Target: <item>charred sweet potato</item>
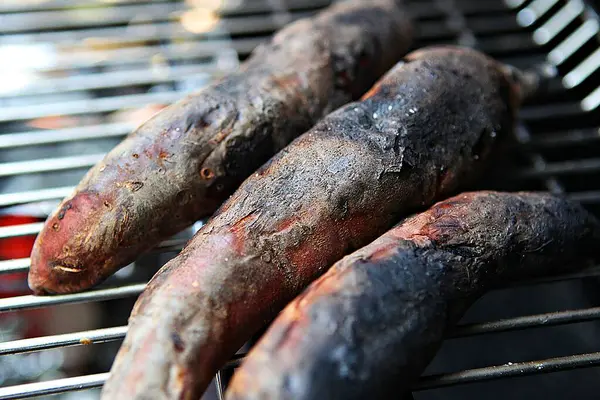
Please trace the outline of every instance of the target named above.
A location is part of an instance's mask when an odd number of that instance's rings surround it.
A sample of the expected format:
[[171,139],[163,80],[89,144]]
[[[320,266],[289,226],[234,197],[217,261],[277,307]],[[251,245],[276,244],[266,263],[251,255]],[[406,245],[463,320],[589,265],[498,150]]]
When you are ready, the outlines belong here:
[[271,42],[256,49],[241,70],[163,110],[137,129],[88,172],[73,194],[62,202],[54,214],[49,217],[32,250],[29,285],[36,294],[75,292],[91,287],[134,260],[138,255],[201,218],[212,214],[243,180],[294,138],[308,129],[322,116],[345,103],[357,99],[406,52],[411,42],[411,26],[406,14],[395,0],[377,0],[368,2],[356,1],[335,5],[313,18],[295,22],[274,36]]
[[474,300],[488,289],[508,280],[576,270],[600,259],[600,223],[580,206],[548,194],[522,193],[470,192],[439,203],[427,211],[406,220],[367,246],[342,259],[285,308],[235,373],[226,395],[226,399],[275,399],[279,400],[396,398],[410,390],[410,386],[431,360],[442,341],[444,332],[455,323]]
[[452,47],[439,47],[414,52],[382,78],[360,102],[351,103],[333,112],[279,153],[247,180],[196,235],[178,256],[163,267],[151,281],[132,311],[129,331],[115,362],[103,393],[103,399],[133,399],[154,398],[197,399],[218,369],[246,340],[328,267],[347,253],[370,242],[409,212],[432,203],[474,177],[481,168],[497,139],[511,132],[522,86],[520,75],[474,50]]

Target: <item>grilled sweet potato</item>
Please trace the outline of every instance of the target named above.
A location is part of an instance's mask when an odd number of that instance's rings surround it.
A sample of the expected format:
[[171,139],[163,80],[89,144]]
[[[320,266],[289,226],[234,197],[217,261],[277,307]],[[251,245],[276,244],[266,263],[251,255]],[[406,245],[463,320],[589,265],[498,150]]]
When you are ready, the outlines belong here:
[[520,74],[473,50],[453,47],[439,47],[414,52],[382,78],[362,100],[338,109],[284,149],[248,179],[186,246],[180,255],[165,265],[155,276],[137,302],[130,319],[130,327],[103,391],[103,399],[197,399],[218,369],[245,341],[331,264],[353,250],[366,244],[392,226],[403,215],[448,194],[460,183],[466,183],[480,170],[496,139],[511,132],[522,86]]
[[377,0],[369,2],[355,1],[334,5],[314,18],[295,22],[277,34],[270,43],[259,47],[239,71],[163,110],[136,130],[87,173],[73,195],[62,202],[54,214],[49,217],[32,251],[29,284],[36,294],[73,292],[91,287],[132,261],[140,254],[201,218],[211,215],[243,180],[294,138],[308,129],[322,116],[345,103],[357,99],[406,52],[411,41],[411,28],[407,15],[395,0]]
[[445,330],[452,326],[475,299],[491,287],[507,280],[575,270],[600,259],[600,223],[580,206],[547,194],[524,193],[470,192],[439,203],[427,211],[406,220],[367,246],[342,259],[285,308],[235,373],[225,398],[233,400],[247,399],[276,400],[397,398],[398,393],[405,393],[431,360],[442,341]]

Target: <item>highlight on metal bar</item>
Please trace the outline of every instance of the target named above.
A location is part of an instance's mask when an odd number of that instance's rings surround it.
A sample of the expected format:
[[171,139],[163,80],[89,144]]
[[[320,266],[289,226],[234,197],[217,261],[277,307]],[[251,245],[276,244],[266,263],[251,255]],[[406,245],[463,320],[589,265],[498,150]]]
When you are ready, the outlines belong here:
[[124,338],[127,331],[127,326],[120,326],[118,327],[106,328],[58,335],[39,337],[12,341],[0,343],[0,355],[16,354],[50,349],[62,347],[81,345],[88,345],[92,344],[118,340]]
[[600,32],[600,25],[598,21],[594,19],[587,19],[584,23],[555,48],[549,52],[547,57],[550,62],[555,65],[560,65],[597,34]]
[[34,190],[24,192],[20,192],[0,194],[0,207],[3,207],[16,205],[51,200],[58,200],[68,196],[76,188],[72,186],[62,187]]
[[590,111],[594,110],[600,106],[600,86],[599,86],[591,93],[582,100],[581,105],[582,109],[585,111]]
[[548,177],[546,176],[559,175],[565,175],[579,173],[595,172],[600,170],[600,158],[591,158],[589,159],[584,159],[549,163],[542,169],[538,169],[532,168],[519,171],[515,176],[522,179]]
[[[94,18],[97,14],[95,9],[82,7],[78,12],[78,19],[72,19],[69,10],[61,10],[13,13],[5,16],[3,25],[0,29],[4,33],[21,31],[25,26],[27,30],[40,30],[52,28],[74,28],[84,26],[106,25],[127,24],[141,15],[144,17],[143,22],[153,23],[176,20],[180,17],[180,13],[187,10],[182,4],[164,3],[151,4],[115,5],[105,8],[102,19]],[[255,0],[245,3],[242,8],[235,2],[223,2],[215,7],[214,13],[220,16],[228,15],[237,16],[252,13],[269,13],[273,10],[269,0]],[[328,5],[331,1],[315,0],[295,0],[286,4],[287,9],[294,10],[323,7]],[[0,10],[4,9],[0,5]]]
[[600,47],[599,47],[583,61],[567,74],[566,74],[562,80],[565,87],[570,88],[577,86],[587,79],[591,75],[600,67]]
[[217,398],[219,400],[223,400],[224,396],[223,384],[222,379],[222,374],[220,370],[215,376],[215,386]]
[[53,158],[49,158],[32,160],[4,163],[0,164],[0,177],[4,177],[27,174],[42,173],[83,168],[88,168],[94,165],[106,155],[103,153],[101,154],[93,154]]
[[39,296],[27,295],[0,299],[0,312],[4,312],[36,308],[55,305],[64,304],[82,303],[84,302],[109,300],[139,295],[147,285],[145,284],[134,284],[112,288],[91,290],[85,292],[61,295],[43,296]]
[[34,83],[17,91],[8,93],[9,97],[16,97],[82,91],[143,85],[154,85],[168,82],[172,82],[201,75],[210,75],[229,72],[219,67],[216,62],[206,62],[192,65],[178,65],[170,66],[165,63],[149,68],[148,67],[124,71],[115,71],[55,78],[48,78]]
[[4,133],[0,142],[0,149],[9,149],[17,147],[32,146],[92,139],[103,139],[109,137],[118,137],[123,136],[135,129],[135,125],[128,123],[108,123],[103,124],[84,126],[80,126],[73,128],[67,128],[52,130],[34,131],[11,133]]
[[[142,23],[134,25],[110,27],[95,27],[78,30],[41,32],[14,34],[0,36],[0,44],[45,43],[67,45],[77,45],[83,40],[98,37],[112,44],[119,44],[138,43],[142,41],[156,41],[172,39],[195,38],[200,34],[206,37],[221,37],[238,34],[256,34],[267,31],[271,31],[281,28],[284,24],[273,14],[246,16],[242,18],[228,17],[219,18],[215,16],[213,26],[204,27],[200,33],[185,29],[184,24],[178,22]],[[290,21],[312,16],[317,10],[310,11],[290,12]]]
[[0,122],[20,121],[45,117],[59,115],[68,115],[95,114],[116,111],[122,109],[130,109],[153,104],[169,104],[175,101],[181,97],[182,93],[175,91],[163,92],[137,94],[81,100],[74,100],[45,104],[5,107],[0,115]]
[[30,258],[22,258],[16,259],[4,260],[0,261],[0,274],[4,274],[22,272],[27,272],[29,268],[30,264]]
[[525,27],[530,26],[533,24],[551,9],[559,0],[533,0],[530,4],[518,12],[517,17],[517,21],[521,26]]
[[22,236],[35,235],[40,231],[43,226],[43,221],[38,223],[32,223],[17,225],[13,225],[0,227],[0,239],[4,239],[18,237]]
[[459,325],[449,333],[449,337],[455,338],[482,334],[503,332],[517,330],[560,325],[583,322],[600,319],[600,307],[595,307],[586,309],[562,311],[556,312],[525,316],[487,322],[464,325]]
[[35,383],[25,384],[6,387],[0,387],[0,400],[9,400],[23,399],[46,395],[48,395],[94,388],[101,387],[108,378],[109,373],[101,373],[99,374],[89,375],[46,381]]
[[584,12],[585,7],[582,0],[571,0],[565,4],[562,8],[540,27],[535,30],[533,34],[533,39],[538,45],[543,45],[549,42],[579,16]]
[[419,381],[413,388],[413,390],[423,390],[457,385],[519,376],[523,376],[541,374],[581,368],[587,368],[600,365],[600,352],[590,353],[532,361],[514,363],[510,362],[503,365],[472,369],[452,373],[426,376],[422,377]]

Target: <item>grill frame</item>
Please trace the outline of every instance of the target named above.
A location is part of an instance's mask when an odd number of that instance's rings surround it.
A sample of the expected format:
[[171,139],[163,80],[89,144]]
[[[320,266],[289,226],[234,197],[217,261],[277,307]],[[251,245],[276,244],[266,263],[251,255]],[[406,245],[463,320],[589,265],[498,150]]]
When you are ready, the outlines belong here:
[[[600,21],[594,9],[580,0],[508,0],[492,3],[463,0],[431,0],[423,3],[411,2],[407,5],[418,20],[418,45],[442,42],[472,45],[501,59],[530,59],[532,52],[563,77],[561,84],[574,93],[591,82],[598,83],[599,65],[593,65],[600,56]],[[225,8],[219,11],[227,23],[217,33],[198,36],[183,32],[176,24],[178,4],[160,0],[145,8],[156,10],[173,9],[174,14],[152,13],[150,22],[143,21],[120,30],[108,29],[117,41],[134,40],[122,34],[137,32],[147,40],[183,38],[182,42],[116,50],[115,58],[107,58],[105,50],[99,63],[91,63],[81,54],[71,60],[65,59],[45,71],[135,63],[135,55],[161,50],[173,56],[171,60],[190,59],[206,55],[208,62],[176,65],[168,74],[155,74],[137,66],[129,70],[97,73],[42,81],[28,92],[17,93],[16,97],[73,93],[102,89],[114,89],[134,84],[141,85],[170,84],[181,78],[181,73],[216,75],[222,66],[217,50],[224,45],[237,54],[245,55],[271,31],[296,18],[310,14],[328,2],[321,0],[294,0],[288,9],[278,1],[254,0],[245,8]],[[576,161],[547,161],[544,151],[584,140],[600,140],[600,127],[588,127],[583,140],[579,129],[550,137],[530,132],[527,123],[541,123],[550,115],[584,116],[600,114],[600,82],[597,88],[566,103],[530,105],[521,113],[525,123],[517,132],[518,149],[526,154],[527,165],[514,170],[515,182],[534,182],[546,190],[566,195],[587,205],[600,205],[600,190],[570,192],[565,186],[564,179],[574,174],[590,174],[600,171],[600,156]],[[425,376],[414,386],[415,391],[525,375],[539,374],[600,365],[600,351],[546,359],[490,366]],[[31,106],[18,105],[4,108],[0,116],[0,125],[55,115],[100,114],[155,102],[169,103],[184,95],[177,87],[162,92],[102,97],[86,101],[72,100],[56,103],[49,109],[47,105]],[[600,306],[584,309],[550,312],[479,323],[461,324],[449,333],[447,338],[454,338],[600,320]],[[35,131],[10,130],[0,136],[0,151],[106,137],[120,138],[131,130],[132,124],[113,122],[89,125],[83,128],[64,128],[44,131],[44,139]],[[0,356],[121,340],[126,332],[126,326],[107,328],[0,343]],[[22,296],[0,299],[0,313],[66,304],[100,301],[135,296],[144,289],[144,282],[100,288],[77,294],[48,297]],[[101,373],[0,388],[0,399],[16,399],[100,387],[109,373]],[[0,163],[0,178],[65,170],[82,170],[94,165],[102,153]],[[70,186],[0,194],[0,207],[10,207],[63,198],[72,190]],[[515,283],[515,285],[536,285],[559,281],[600,277],[600,265],[577,273]],[[0,227],[0,239],[15,238],[38,233],[42,223]],[[31,19],[37,13],[60,15],[62,7],[70,3],[66,0],[53,0],[44,5],[29,5],[26,17]],[[0,260],[0,275],[28,271],[29,259]],[[27,40],[29,33],[17,34],[17,23],[0,36],[0,45]],[[44,37],[50,42],[62,38],[74,45],[89,32],[72,36],[67,31]],[[178,238],[161,243],[156,252],[178,251],[186,241]],[[595,39],[596,49],[573,66],[571,60]],[[5,11],[14,21],[23,16],[17,7],[0,5],[0,12]],[[215,378],[217,397],[222,398],[224,380],[220,372]],[[126,10],[137,10],[143,6],[124,0]],[[513,26],[505,15],[493,16],[507,9],[516,22]],[[167,23],[163,30],[147,32],[148,27]],[[241,355],[228,363],[226,370],[239,365]],[[39,22],[28,29],[33,32],[37,29],[50,27]],[[555,85],[555,96],[567,92],[559,85]],[[563,32],[570,29],[571,33],[564,38]],[[115,20],[126,17],[117,13]]]

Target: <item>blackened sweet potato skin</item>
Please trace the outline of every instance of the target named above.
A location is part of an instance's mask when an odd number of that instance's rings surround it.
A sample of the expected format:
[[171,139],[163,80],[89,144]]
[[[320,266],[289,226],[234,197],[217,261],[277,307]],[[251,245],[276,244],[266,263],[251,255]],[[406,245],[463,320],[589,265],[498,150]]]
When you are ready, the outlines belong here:
[[427,211],[406,220],[367,246],[342,259],[285,308],[236,372],[225,397],[230,400],[253,399],[338,399],[395,398],[410,390],[410,386],[430,362],[443,339],[444,332],[456,322],[472,302],[488,289],[509,280],[577,270],[600,260],[600,223],[580,206],[549,194],[525,193],[470,192],[439,203]]
[[362,100],[340,108],[292,143],[245,181],[175,259],[166,264],[151,281],[132,312],[129,331],[112,369],[111,376],[104,388],[103,399],[132,398],[198,398],[214,374],[241,345],[313,280],[344,255],[370,242],[411,211],[433,203],[476,175],[495,141],[513,129],[518,87],[498,63],[473,50],[452,47],[429,48],[412,54],[387,74]]
[[312,18],[296,22],[281,31],[268,43],[257,48],[239,71],[161,111],[131,134],[86,175],[73,194],[62,202],[54,214],[49,217],[32,251],[29,284],[36,294],[76,292],[91,287],[132,261],[140,254],[201,218],[211,215],[243,180],[294,138],[308,129],[321,117],[341,105],[358,98],[409,49],[412,34],[410,22],[406,13],[395,0],[377,0],[372,2],[352,1],[336,5]]

